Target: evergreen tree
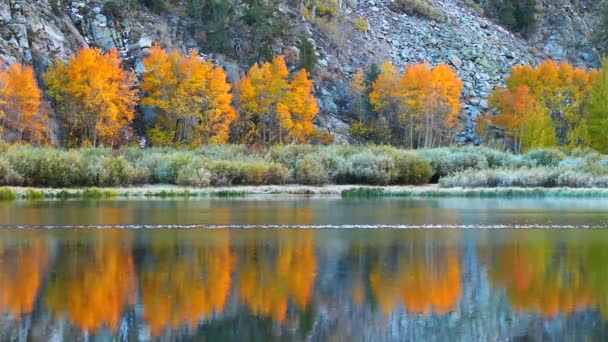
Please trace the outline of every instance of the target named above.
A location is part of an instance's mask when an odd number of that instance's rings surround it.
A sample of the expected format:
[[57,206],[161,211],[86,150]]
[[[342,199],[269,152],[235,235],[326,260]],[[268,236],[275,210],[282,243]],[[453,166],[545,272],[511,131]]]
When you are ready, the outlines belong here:
[[603,63],[603,68],[598,72],[597,77],[592,83],[590,93],[590,98],[587,110],[587,114],[589,137],[591,145],[593,148],[603,153],[608,153],[608,140],[605,139],[608,134],[608,69],[608,61],[606,58]]
[[300,67],[306,69],[310,74],[314,73],[316,62],[316,55],[314,46],[307,37],[303,35],[300,41]]

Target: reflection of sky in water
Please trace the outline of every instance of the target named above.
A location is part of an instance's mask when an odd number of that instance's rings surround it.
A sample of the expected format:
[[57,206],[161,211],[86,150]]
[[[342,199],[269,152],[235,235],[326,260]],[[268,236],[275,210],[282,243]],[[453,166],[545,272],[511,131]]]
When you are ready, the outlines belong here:
[[[308,337],[314,340],[509,340],[518,336],[538,340],[604,340],[608,334],[608,231],[567,229],[472,230],[446,229],[166,229],[145,230],[118,229],[4,229],[0,231],[0,340],[16,339],[45,340],[52,335],[61,340],[81,340],[85,333],[98,338],[146,339],[243,340],[300,340]],[[253,222],[295,224],[332,224],[340,214],[346,222],[386,223],[398,218],[449,224],[477,222],[502,225],[509,216],[541,223],[552,217],[572,216],[571,223],[590,224],[604,220],[603,201],[555,200],[544,201],[455,199],[357,201],[288,199],[263,201],[235,199],[210,201],[22,202],[0,208],[0,221],[15,224],[115,224],[164,223],[174,219],[180,224],[243,224]]]

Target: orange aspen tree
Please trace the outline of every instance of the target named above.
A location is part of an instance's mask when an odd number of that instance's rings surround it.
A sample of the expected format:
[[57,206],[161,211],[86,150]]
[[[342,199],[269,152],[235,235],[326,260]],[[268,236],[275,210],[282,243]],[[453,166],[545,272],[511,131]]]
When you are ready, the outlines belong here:
[[494,89],[490,100],[498,111],[497,115],[488,117],[489,124],[503,129],[506,136],[511,137],[513,144],[513,152],[520,153],[531,148],[535,148],[555,146],[557,143],[555,136],[555,128],[547,111],[531,94],[528,86],[521,86],[516,88],[513,92],[502,88]]
[[137,91],[133,89],[135,81],[135,74],[124,71],[121,67],[121,59],[115,49],[103,55],[100,50],[91,48],[82,49],[66,63],[58,60],[46,73],[45,77],[48,87],[48,93],[54,101],[57,115],[67,130],[66,140],[68,145],[115,145],[124,135],[126,127],[134,117],[137,98]]
[[583,144],[589,140],[587,134],[587,124],[585,114],[585,105],[589,96],[590,84],[589,80],[590,74],[586,69],[575,68],[568,62],[559,63],[549,60],[539,64],[535,69],[530,65],[514,66],[511,71],[511,75],[505,80],[507,90],[514,94],[519,86],[527,86],[532,97],[548,112],[555,131],[558,144],[573,147]]
[[290,113],[292,124],[289,134],[290,139],[294,142],[305,143],[307,139],[314,131],[313,120],[319,111],[319,107],[312,93],[313,83],[305,69],[303,69],[295,74],[290,84],[290,91],[287,100],[287,107]]
[[312,121],[319,111],[317,103],[312,94],[312,83],[306,71],[302,70],[296,74],[291,82],[288,80],[289,73],[283,57],[278,55],[271,63],[265,63],[259,67],[256,63],[242,79],[239,86],[239,100],[244,120],[247,122],[243,136],[243,140],[247,142],[259,141],[266,144],[289,142],[305,142],[314,130]]
[[3,94],[1,94],[5,117],[3,121],[5,131],[13,131],[17,134],[15,141],[21,143],[25,137],[27,141],[33,144],[40,144],[46,141],[45,135],[48,130],[48,116],[41,111],[42,97],[42,92],[37,84],[33,68],[29,66],[25,66],[20,63],[12,64],[6,73],[4,81],[0,80],[0,84],[4,82],[3,90]]
[[222,68],[213,66],[211,62],[201,60],[197,51],[193,51],[187,56],[182,55],[176,50],[168,54],[164,49],[154,45],[151,50],[150,55],[144,59],[145,70],[141,87],[144,93],[142,104],[157,109],[159,115],[152,133],[163,132],[165,136],[172,136],[162,142],[157,139],[156,144],[168,143],[193,145],[226,143],[229,137],[230,124],[236,119],[237,114],[231,104],[232,100],[231,87]]
[[433,68],[427,63],[408,66],[402,76],[390,63],[385,63],[382,67],[382,72],[374,83],[370,97],[370,102],[376,112],[386,118],[395,127],[400,127],[400,131],[393,135],[401,143],[412,147],[434,147],[449,143],[450,133],[457,125],[457,117],[461,104],[462,83],[454,71],[444,63]]

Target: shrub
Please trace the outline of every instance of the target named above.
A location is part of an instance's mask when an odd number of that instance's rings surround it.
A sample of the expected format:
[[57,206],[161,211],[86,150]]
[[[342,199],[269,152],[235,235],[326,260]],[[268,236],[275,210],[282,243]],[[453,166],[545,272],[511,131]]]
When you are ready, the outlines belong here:
[[561,161],[565,159],[566,155],[561,151],[557,149],[551,148],[544,148],[542,149],[534,149],[530,151],[523,155],[523,160],[530,166],[557,166]]
[[296,182],[303,184],[312,185],[325,185],[328,181],[328,172],[320,162],[316,160],[311,156],[307,156],[297,161],[295,168],[295,178]]
[[354,155],[349,158],[350,166],[350,178],[352,183],[356,183],[378,185],[385,185],[389,183],[391,179],[391,174],[393,173],[394,163],[393,159],[387,155],[379,155],[369,152],[365,152]]
[[430,149],[420,150],[419,154],[431,164],[434,172],[432,181],[436,181],[441,178],[456,172],[458,172],[469,169],[479,170],[489,168],[487,158],[483,155],[474,150],[441,148],[437,148],[435,149]]
[[25,198],[31,200],[35,200],[44,199],[45,197],[45,195],[43,191],[32,189],[27,189],[24,195]]
[[260,162],[253,162],[249,163],[240,163],[241,175],[241,180],[242,184],[249,185],[259,185],[264,184],[266,173],[267,168],[265,164]]
[[510,169],[498,169],[476,170],[471,169],[459,172],[443,178],[439,180],[440,186],[445,187],[554,187],[558,185],[558,177],[560,174],[560,170],[542,167],[540,168],[524,168],[516,170]]
[[315,150],[314,146],[308,145],[280,145],[272,148],[269,154],[270,160],[284,165],[288,168],[294,170],[297,162],[306,155],[312,154]]
[[22,181],[19,175],[14,172],[8,160],[0,156],[0,185],[20,185]]
[[164,154],[156,154],[148,157],[156,159],[157,166],[154,169],[154,178],[156,182],[170,184],[175,184],[177,176],[182,167],[192,162],[193,156],[189,153],[185,153]]
[[132,184],[135,174],[135,170],[126,158],[122,156],[116,157],[104,157],[101,161],[102,168],[99,177],[99,185],[104,186],[113,186],[128,185]]
[[196,159],[180,169],[177,177],[175,182],[179,185],[186,186],[203,187],[207,187],[211,184],[211,180],[212,176],[211,172],[206,168],[205,161],[201,159]]
[[429,182],[433,174],[432,166],[425,160],[419,156],[413,153],[397,153],[394,157],[394,170],[391,179],[391,183],[398,184],[410,184],[414,185],[425,184]]
[[23,179],[23,184],[30,186],[69,187],[84,185],[87,179],[86,170],[82,156],[76,151],[71,151],[67,152],[49,148],[39,148],[13,147],[8,150],[6,154],[13,170]]
[[354,21],[354,28],[358,31],[367,31],[369,26],[369,23],[367,19],[363,18],[355,18]]
[[216,161],[212,160],[206,160],[207,169],[208,168],[212,175],[211,184],[215,186],[226,186],[236,184],[241,184],[243,176],[242,169],[238,163],[229,161],[221,160]]
[[289,179],[289,170],[284,166],[280,164],[276,163],[270,163],[266,169],[264,176],[264,180],[265,184],[281,185],[287,183]]
[[439,22],[444,22],[446,19],[444,14],[441,9],[425,0],[397,0],[391,3],[390,7],[393,11],[401,13],[405,13],[409,15],[425,17]]
[[0,200],[14,200],[16,199],[16,195],[15,191],[11,189],[6,187],[2,187],[1,189],[0,187]]

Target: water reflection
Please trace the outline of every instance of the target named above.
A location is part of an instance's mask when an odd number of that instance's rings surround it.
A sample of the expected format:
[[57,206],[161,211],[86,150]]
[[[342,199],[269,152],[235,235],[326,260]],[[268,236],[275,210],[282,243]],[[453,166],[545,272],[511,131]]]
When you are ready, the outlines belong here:
[[46,340],[50,335],[66,340],[95,336],[128,340],[232,339],[289,340],[293,339],[404,340],[454,339],[459,340],[501,340],[522,337],[558,339],[605,338],[608,301],[608,231],[507,230],[488,232],[453,230],[388,230],[248,229],[171,229],[138,231],[121,229],[4,230],[0,230],[0,340]]

